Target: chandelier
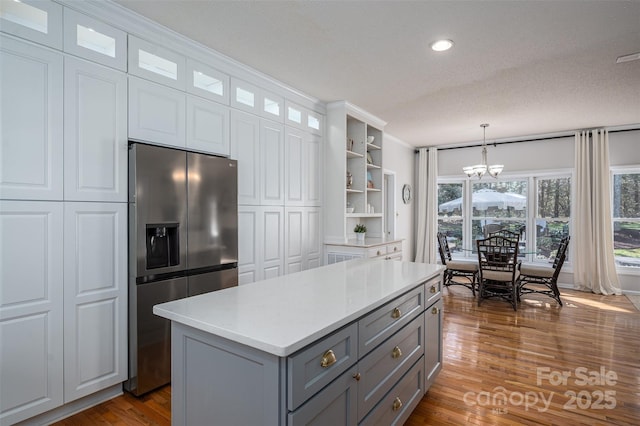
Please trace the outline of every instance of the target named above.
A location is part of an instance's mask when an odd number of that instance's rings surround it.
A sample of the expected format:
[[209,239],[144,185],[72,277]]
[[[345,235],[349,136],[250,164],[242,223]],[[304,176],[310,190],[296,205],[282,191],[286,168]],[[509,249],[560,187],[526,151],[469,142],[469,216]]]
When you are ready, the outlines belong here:
[[482,161],[482,163],[477,165],[469,166],[463,168],[464,173],[469,177],[476,176],[481,179],[484,174],[488,172],[492,177],[497,178],[499,174],[503,171],[504,165],[487,165],[486,131],[486,128],[490,125],[485,123],[480,125],[483,129]]

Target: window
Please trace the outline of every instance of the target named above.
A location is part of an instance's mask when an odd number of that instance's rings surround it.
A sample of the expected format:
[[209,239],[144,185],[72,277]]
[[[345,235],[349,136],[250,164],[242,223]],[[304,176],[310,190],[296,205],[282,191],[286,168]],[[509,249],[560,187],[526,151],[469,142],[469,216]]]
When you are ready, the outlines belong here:
[[571,195],[571,181],[570,177],[546,177],[536,179],[536,207],[535,225],[536,229],[535,248],[535,255],[534,260],[544,262],[553,262],[555,256],[555,252],[563,237],[569,235],[569,230]]
[[[505,229],[521,234],[520,256],[524,256],[524,250],[526,243],[527,205],[527,199],[528,179],[517,180],[486,182],[479,181],[472,184],[472,192],[471,196],[472,208],[471,237],[473,241],[484,238],[490,233],[493,226],[500,229]],[[475,242],[472,248],[475,253]]]
[[449,246],[452,253],[462,253],[463,245],[463,182],[458,183],[442,183],[438,184],[438,232],[442,232],[446,235]]
[[[561,239],[570,234],[571,202],[571,174],[567,171],[551,174],[545,173],[496,179],[457,179],[441,178],[438,183],[438,232],[443,232],[447,237],[452,254],[458,258],[475,258],[477,252],[475,240],[484,238],[490,233],[498,229],[505,229],[520,234],[519,257],[528,262],[539,262],[545,264],[553,261]],[[636,213],[636,224],[640,230],[640,214]],[[640,245],[637,235],[636,248]]]
[[614,172],[613,177],[613,206],[612,210],[614,233],[614,249],[616,265],[625,267],[640,268],[640,170],[632,170],[634,171]]

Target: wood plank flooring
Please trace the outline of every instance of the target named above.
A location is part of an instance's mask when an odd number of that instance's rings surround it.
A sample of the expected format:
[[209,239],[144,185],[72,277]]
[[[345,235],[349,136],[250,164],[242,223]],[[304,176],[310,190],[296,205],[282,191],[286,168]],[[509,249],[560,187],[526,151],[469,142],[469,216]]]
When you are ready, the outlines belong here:
[[[602,296],[561,289],[564,307],[560,307],[551,299],[541,295],[526,295],[516,313],[506,301],[487,300],[478,308],[469,290],[462,287],[452,287],[444,290],[444,366],[435,383],[407,421],[405,426],[442,425],[640,425],[640,313],[625,296]],[[168,386],[139,399],[126,394],[57,423],[55,425],[170,425],[170,387]]]

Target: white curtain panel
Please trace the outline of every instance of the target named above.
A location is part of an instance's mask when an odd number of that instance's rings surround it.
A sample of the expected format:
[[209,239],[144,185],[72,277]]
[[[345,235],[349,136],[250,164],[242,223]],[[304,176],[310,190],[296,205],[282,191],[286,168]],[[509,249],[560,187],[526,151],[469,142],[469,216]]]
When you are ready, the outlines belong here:
[[419,153],[417,198],[418,210],[417,242],[415,262],[435,263],[437,254],[435,241],[437,230],[437,148],[420,148]]
[[599,294],[622,294],[615,266],[611,204],[608,131],[599,128],[599,130],[575,132],[575,181],[574,230],[571,242],[574,262],[574,288],[589,291]]

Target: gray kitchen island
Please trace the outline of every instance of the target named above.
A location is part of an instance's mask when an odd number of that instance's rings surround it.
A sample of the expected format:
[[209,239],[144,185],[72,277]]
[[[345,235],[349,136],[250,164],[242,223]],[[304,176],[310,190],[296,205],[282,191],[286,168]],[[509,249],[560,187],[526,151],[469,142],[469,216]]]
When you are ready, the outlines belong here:
[[339,263],[250,284],[157,305],[153,312],[172,321],[172,425],[316,425],[402,424],[414,409],[440,371],[442,362],[442,265],[365,259]]

